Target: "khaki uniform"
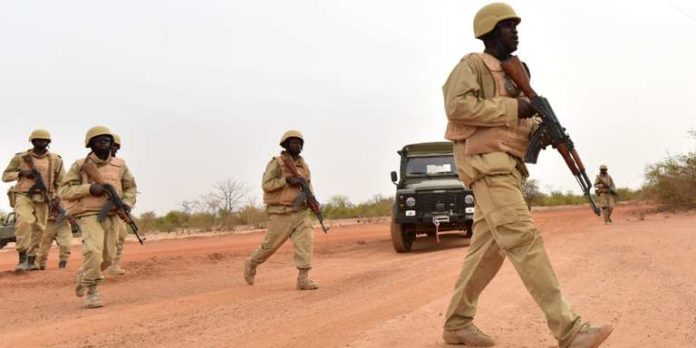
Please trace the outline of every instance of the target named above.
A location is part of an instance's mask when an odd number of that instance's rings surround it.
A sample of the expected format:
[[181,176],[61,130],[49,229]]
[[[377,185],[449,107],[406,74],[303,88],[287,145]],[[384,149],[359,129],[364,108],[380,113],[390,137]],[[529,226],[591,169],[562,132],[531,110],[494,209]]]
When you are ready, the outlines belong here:
[[[59,193],[65,202],[67,212],[77,218],[82,230],[82,248],[83,262],[80,269],[81,273],[80,282],[85,288],[95,288],[103,279],[102,271],[110,265],[116,253],[116,244],[118,237],[119,218],[113,213],[100,223],[97,216],[100,209],[107,201],[107,195],[92,197],[89,193],[89,187],[92,182],[81,169],[84,159],[75,162],[66,175]],[[110,157],[106,160],[102,160],[90,153],[89,159],[95,163],[104,180],[114,186],[125,204],[134,207],[136,200],[136,184],[133,176],[123,160],[119,158]]]
[[599,174],[596,178],[594,184],[597,193],[599,197],[599,204],[601,208],[603,213],[603,217],[605,222],[611,222],[611,217],[613,210],[615,202],[615,198],[611,191],[615,192],[616,188],[612,177],[608,174],[603,175]]
[[116,249],[113,261],[112,263],[120,268],[120,264],[121,260],[126,237],[128,233],[127,225],[120,219],[117,226],[117,234]]
[[48,216],[48,205],[42,193],[37,193],[31,198],[27,193],[36,180],[23,177],[19,177],[20,170],[30,170],[23,158],[27,153],[32,155],[34,165],[40,173],[48,190],[47,195],[50,200],[54,197],[65,173],[62,160],[59,155],[48,152],[43,155],[36,155],[31,149],[24,152],[18,153],[13,157],[4,172],[2,178],[4,182],[18,181],[10,190],[10,195],[14,195],[14,209],[17,218],[16,229],[16,251],[21,252],[26,252],[31,258],[37,254],[42,235],[46,227]]
[[56,222],[55,218],[49,218],[47,226],[40,244],[39,251],[37,257],[37,263],[40,267],[45,268],[49,252],[54,239],[59,247],[59,261],[67,261],[71,253],[72,230],[70,225],[67,220],[62,221],[60,224]]
[[[258,264],[265,262],[268,258],[278,250],[287,239],[292,239],[294,246],[294,263],[298,269],[310,269],[312,265],[313,243],[313,231],[309,210],[306,206],[295,212],[292,205],[300,191],[298,187],[288,185],[285,178],[292,175],[279,157],[275,157],[269,162],[263,175],[262,186],[264,193],[264,201],[269,218],[267,225],[267,231],[262,244],[251,255],[251,260]],[[301,156],[296,162],[297,169],[311,186],[310,168]]]
[[473,191],[476,201],[472,241],[447,311],[445,330],[460,330],[471,324],[476,313],[479,295],[498,272],[507,255],[526,287],[545,315],[548,326],[561,347],[566,347],[583,325],[580,317],[573,312],[570,304],[561,293],[559,284],[545,250],[542,238],[533,221],[522,194],[522,180],[528,176],[526,167],[521,159],[526,149],[529,137],[535,126],[534,119],[518,120],[516,99],[520,94],[515,85],[504,74],[497,59],[487,54],[472,54],[464,57],[454,69],[443,88],[448,124],[445,137],[454,142],[454,154],[459,177]]

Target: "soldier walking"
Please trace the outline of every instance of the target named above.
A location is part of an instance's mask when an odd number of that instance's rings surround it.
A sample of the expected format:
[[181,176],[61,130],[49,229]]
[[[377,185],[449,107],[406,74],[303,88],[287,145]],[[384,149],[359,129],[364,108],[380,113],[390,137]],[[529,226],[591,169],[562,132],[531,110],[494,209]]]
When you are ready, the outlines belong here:
[[101,222],[98,216],[100,210],[106,205],[108,197],[105,188],[101,185],[85,171],[86,165],[95,165],[97,171],[106,184],[110,184],[128,207],[132,208],[136,201],[136,184],[133,176],[123,160],[112,156],[111,152],[113,141],[113,134],[107,127],[97,126],[88,130],[85,139],[85,147],[92,149],[85,159],[78,160],[71,167],[66,176],[59,192],[60,196],[65,200],[68,212],[78,219],[82,232],[82,251],[83,259],[82,264],[78,272],[75,293],[78,297],[83,297],[86,293],[85,307],[90,308],[103,307],[102,299],[96,287],[103,281],[102,271],[108,267],[114,258],[118,231],[119,218],[114,212],[110,212]]
[[[304,158],[300,154],[303,148],[304,140],[302,135],[299,131],[291,130],[284,133],[280,141],[280,146],[285,149],[280,155],[271,159],[267,166],[262,179],[263,197],[268,215],[267,231],[262,243],[245,262],[244,278],[249,285],[253,285],[258,265],[264,262],[280,248],[287,239],[291,239],[294,245],[294,262],[299,271],[296,286],[298,290],[312,290],[317,289],[318,285],[307,277],[312,265],[313,241],[313,228],[308,207],[304,204],[298,211],[293,207],[294,202],[300,193],[300,185],[303,180],[311,187],[311,177],[309,168]],[[294,176],[288,167],[290,160],[297,168],[300,176]]]
[[[125,239],[127,235],[128,231],[125,222],[119,219],[117,222],[117,232],[118,237],[116,243],[116,250],[114,258],[111,265],[108,270],[108,273],[114,275],[123,275],[127,272],[121,268],[121,262],[122,254],[125,243]],[[111,151],[112,157],[116,157],[117,152],[121,149],[121,137],[117,134],[113,134],[114,142],[113,142]]]
[[59,260],[58,269],[65,269],[71,253],[72,229],[66,218],[59,222],[58,212],[55,206],[59,204],[61,199],[57,198],[50,202],[48,224],[41,240],[36,262],[40,270],[45,270],[48,256],[52,243],[55,240],[59,248]]
[[443,337],[447,343],[477,346],[494,346],[494,340],[473,324],[479,296],[499,270],[506,256],[510,259],[526,287],[545,315],[549,328],[562,348],[598,347],[613,330],[609,325],[594,327],[583,321],[563,295],[539,233],[526,206],[521,190],[523,179],[529,176],[523,159],[535,123],[529,119],[535,114],[528,100],[522,96],[518,88],[503,72],[499,63],[516,51],[518,44],[517,26],[521,20],[509,5],[502,3],[492,3],[480,9],[473,20],[475,37],[483,41],[485,52],[466,55],[455,67],[443,87],[443,91],[448,124],[445,137],[454,142],[454,154],[460,180],[473,190],[477,207],[474,218],[473,237],[447,311]]
[[616,188],[612,177],[608,173],[608,167],[603,164],[600,167],[600,174],[596,178],[594,184],[597,193],[599,197],[599,201],[605,225],[613,223],[611,216],[613,212],[615,202]]
[[42,235],[46,227],[48,216],[48,204],[55,196],[64,175],[63,161],[59,155],[49,152],[48,148],[51,141],[50,133],[43,129],[36,129],[30,134],[29,139],[34,148],[16,154],[11,160],[4,172],[2,178],[4,182],[18,181],[10,190],[10,203],[16,214],[16,249],[18,253],[18,263],[14,271],[21,272],[39,269],[35,261]]

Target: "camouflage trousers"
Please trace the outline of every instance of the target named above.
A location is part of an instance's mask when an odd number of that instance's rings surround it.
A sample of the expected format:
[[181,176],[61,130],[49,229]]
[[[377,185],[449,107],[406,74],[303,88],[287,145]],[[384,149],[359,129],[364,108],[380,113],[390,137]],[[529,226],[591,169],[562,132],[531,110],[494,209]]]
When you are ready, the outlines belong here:
[[599,193],[599,204],[602,210],[604,222],[610,222],[614,207],[615,203],[615,199],[613,194],[606,192],[602,192],[604,193]]
[[15,249],[19,252],[26,251],[28,256],[36,256],[41,241],[42,235],[46,227],[48,216],[48,204],[43,202],[35,202],[25,194],[17,194],[14,210],[16,214],[16,230],[15,232],[17,241]]
[[476,209],[474,219],[473,236],[446,315],[445,330],[457,330],[465,327],[472,322],[476,313],[479,295],[495,276],[507,255],[527,289],[545,315],[548,326],[561,347],[565,347],[582,326],[581,318],[572,309],[570,304],[561,293],[560,286],[546,252],[542,238],[533,221],[521,192],[521,175],[517,170],[507,174],[487,175],[471,184],[476,201]]
[[251,259],[258,264],[265,262],[272,255],[290,238],[294,245],[294,260],[295,266],[299,269],[307,269],[312,267],[313,241],[314,235],[308,208],[300,211],[286,214],[269,214],[269,220],[267,224],[267,231],[261,246],[256,249],[251,255]]
[[116,248],[112,264],[120,265],[121,259],[126,237],[128,233],[127,225],[121,220],[117,218],[117,235],[118,237],[116,241]]
[[79,223],[82,230],[82,252],[83,260],[80,268],[82,285],[87,288],[97,285],[103,281],[102,271],[106,269],[111,263],[114,257],[116,248],[118,216],[108,216],[101,224],[97,219],[97,215],[90,215],[79,218]]
[[54,221],[49,221],[45,231],[41,240],[36,263],[40,266],[45,266],[47,261],[48,255],[54,239],[59,247],[59,261],[68,261],[71,251],[72,231],[70,225],[67,220],[65,220],[59,224]]

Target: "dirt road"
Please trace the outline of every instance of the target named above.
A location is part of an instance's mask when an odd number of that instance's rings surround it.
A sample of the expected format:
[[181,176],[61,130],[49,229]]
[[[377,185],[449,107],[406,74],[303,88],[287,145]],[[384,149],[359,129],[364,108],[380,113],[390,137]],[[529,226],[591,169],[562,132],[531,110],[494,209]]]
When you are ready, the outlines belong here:
[[[130,272],[121,278],[109,278],[101,288],[106,307],[90,310],[81,308],[82,300],[73,295],[75,276],[80,261],[79,248],[75,246],[67,271],[56,270],[57,249],[52,249],[49,271],[18,275],[10,271],[16,262],[14,250],[0,251],[0,347],[138,347],[147,346],[184,347],[442,347],[441,330],[443,315],[466,250],[464,238],[447,238],[438,247],[433,241],[417,240],[413,253],[397,254],[392,250],[387,223],[333,228],[328,236],[316,231],[314,279],[320,284],[320,290],[300,292],[294,289],[295,271],[289,244],[259,269],[256,285],[246,286],[241,275],[244,259],[263,237],[261,233],[242,234],[146,242],[145,246],[127,243],[124,266]],[[619,207],[614,224],[605,226],[584,207],[534,213],[564,290],[579,313],[590,320],[615,324],[615,332],[607,342],[606,347],[696,347],[696,214],[649,215],[642,220],[632,213],[635,207]],[[477,325],[496,338],[499,347],[551,347],[556,344],[546,328],[544,319],[508,261],[481,298]]]

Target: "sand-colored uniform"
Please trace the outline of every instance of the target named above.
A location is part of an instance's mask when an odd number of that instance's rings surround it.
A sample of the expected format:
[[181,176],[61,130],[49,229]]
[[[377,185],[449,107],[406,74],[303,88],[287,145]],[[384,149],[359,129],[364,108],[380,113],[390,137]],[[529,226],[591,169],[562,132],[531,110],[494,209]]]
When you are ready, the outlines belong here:
[[37,256],[36,262],[40,267],[45,268],[48,256],[52,243],[55,240],[59,248],[59,261],[67,261],[71,253],[72,230],[68,221],[64,219],[61,223],[57,223],[56,218],[51,216],[48,220],[47,226],[42,238]]
[[113,261],[112,263],[115,265],[119,265],[120,269],[120,264],[125,243],[125,239],[128,233],[128,229],[126,223],[121,220],[118,220],[117,229],[117,235],[118,237],[116,243],[116,249]]
[[14,196],[14,210],[17,218],[16,229],[16,251],[21,252],[26,252],[28,256],[36,256],[42,236],[45,230],[48,217],[48,204],[43,193],[36,193],[30,198],[27,191],[36,183],[35,178],[19,177],[20,170],[30,170],[29,166],[23,158],[26,154],[30,154],[35,167],[40,173],[48,190],[47,195],[49,200],[54,197],[65,174],[62,158],[58,155],[50,152],[42,155],[37,155],[31,149],[14,155],[4,172],[2,178],[4,182],[18,181],[10,190],[10,195]]
[[594,184],[597,193],[599,197],[599,204],[603,212],[603,217],[605,222],[611,222],[611,216],[615,203],[615,196],[610,192],[616,192],[616,188],[614,182],[612,178],[609,174],[599,174],[596,178]]
[[521,94],[514,84],[503,72],[497,59],[491,55],[474,53],[464,57],[453,70],[443,88],[448,124],[445,137],[454,142],[454,154],[459,177],[473,191],[476,201],[472,239],[446,315],[445,330],[458,330],[464,328],[472,322],[477,310],[477,302],[480,294],[498,272],[506,256],[510,259],[527,289],[544,313],[548,326],[561,347],[566,347],[583,325],[581,319],[572,309],[570,304],[561,293],[560,286],[546,252],[542,238],[533,221],[522,194],[522,180],[527,177],[527,170],[522,160],[531,133],[535,126],[534,119],[518,120],[517,98]]
[[[294,245],[294,263],[298,269],[310,269],[312,265],[313,243],[313,231],[309,209],[305,206],[297,211],[293,210],[293,202],[300,192],[299,187],[289,185],[285,178],[292,175],[285,166],[280,156],[273,158],[268,164],[264,173],[262,181],[262,186],[264,193],[264,201],[269,218],[267,225],[267,232],[261,245],[251,255],[251,259],[258,264],[265,262],[270,256],[278,250],[287,239],[291,239]],[[311,186],[311,176],[309,168],[301,155],[295,163],[299,172]]]
[[[59,194],[65,202],[66,211],[78,219],[82,232],[82,248],[83,262],[81,268],[81,283],[85,288],[95,287],[103,280],[102,271],[108,267],[114,258],[118,233],[119,218],[115,213],[111,213],[104,221],[99,222],[97,214],[107,201],[107,195],[95,196],[90,195],[89,190],[92,181],[81,168],[86,159],[82,159],[75,162],[66,175]],[[136,204],[136,192],[137,192],[135,180],[122,158],[109,157],[105,160],[100,160],[95,154],[90,154],[87,158],[95,163],[102,177],[116,189],[124,203],[132,207]]]

